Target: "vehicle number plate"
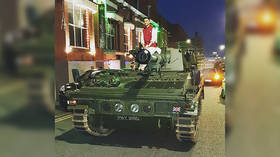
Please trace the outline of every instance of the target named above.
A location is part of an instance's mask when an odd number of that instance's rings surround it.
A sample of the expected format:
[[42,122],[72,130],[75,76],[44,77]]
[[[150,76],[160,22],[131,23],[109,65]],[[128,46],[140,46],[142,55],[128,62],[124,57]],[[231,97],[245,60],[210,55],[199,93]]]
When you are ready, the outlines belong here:
[[136,121],[140,121],[140,118],[135,116],[117,116],[117,120],[123,120]]

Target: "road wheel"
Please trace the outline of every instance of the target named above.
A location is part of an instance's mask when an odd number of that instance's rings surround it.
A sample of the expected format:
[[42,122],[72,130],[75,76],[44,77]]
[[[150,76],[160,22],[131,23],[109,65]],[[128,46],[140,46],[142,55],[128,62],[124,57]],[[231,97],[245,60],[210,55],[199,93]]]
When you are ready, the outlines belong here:
[[74,127],[78,130],[81,131],[86,132],[91,135],[96,136],[108,136],[114,132],[114,129],[109,129],[103,128],[102,122],[101,122],[99,118],[96,118],[96,120],[94,115],[88,115],[88,110],[86,109],[74,109],[73,114],[73,119],[72,119]]
[[179,117],[177,118],[176,129],[176,134],[177,140],[179,140],[181,142],[191,142],[195,144],[197,142],[198,136],[199,120],[195,117]]
[[102,117],[100,117],[98,118],[93,115],[89,116],[88,117],[88,131],[87,131],[90,135],[97,136],[107,136],[111,135],[114,131],[114,129],[112,129],[104,128],[102,122],[103,124],[102,119]]

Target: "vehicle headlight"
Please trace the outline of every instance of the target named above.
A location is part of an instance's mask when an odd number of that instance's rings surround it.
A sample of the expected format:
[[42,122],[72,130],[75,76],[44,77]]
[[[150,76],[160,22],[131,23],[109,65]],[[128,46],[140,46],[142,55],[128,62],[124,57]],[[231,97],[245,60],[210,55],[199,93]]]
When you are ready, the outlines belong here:
[[77,101],[75,100],[68,100],[67,103],[69,105],[76,105],[77,103]]
[[122,112],[123,110],[123,105],[119,103],[115,104],[115,111],[118,112]]
[[131,111],[135,113],[139,112],[139,105],[137,104],[132,104],[131,107]]
[[65,90],[65,85],[63,85],[60,87],[60,91],[64,92]]

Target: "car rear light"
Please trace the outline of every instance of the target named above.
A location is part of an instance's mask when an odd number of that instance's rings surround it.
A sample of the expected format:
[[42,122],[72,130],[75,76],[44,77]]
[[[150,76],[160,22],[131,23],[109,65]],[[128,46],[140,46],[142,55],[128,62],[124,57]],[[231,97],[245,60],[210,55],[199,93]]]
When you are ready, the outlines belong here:
[[205,80],[205,82],[212,82],[212,80]]
[[75,100],[69,100],[68,99],[67,104],[72,105],[74,105],[78,102]]

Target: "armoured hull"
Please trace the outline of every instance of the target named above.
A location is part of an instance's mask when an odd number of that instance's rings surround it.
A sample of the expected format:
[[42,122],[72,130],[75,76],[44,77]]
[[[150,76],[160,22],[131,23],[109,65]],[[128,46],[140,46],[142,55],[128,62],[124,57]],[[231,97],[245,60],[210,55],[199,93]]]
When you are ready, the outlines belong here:
[[[178,56],[174,58],[174,53],[167,51],[152,54],[147,50],[141,48],[137,50],[131,50],[129,53],[135,58],[136,68],[130,71],[118,70],[105,70],[88,73],[79,84],[79,88],[73,88],[73,90],[67,90],[64,94],[69,108],[73,109],[73,124],[76,129],[83,131],[95,136],[109,136],[114,130],[124,126],[129,127],[133,127],[137,125],[150,130],[150,126],[161,128],[166,128],[175,133],[178,141],[191,141],[196,142],[199,124],[199,117],[201,106],[201,98],[203,98],[204,80],[200,78],[200,72],[196,70],[197,68],[193,53],[182,52],[181,63],[185,63],[182,71],[166,71],[168,64],[177,65],[175,62],[179,60]],[[140,72],[140,65],[146,64],[144,70]]]
[[[73,123],[76,128],[96,136],[106,136],[112,133],[114,129],[137,126],[149,128],[153,127],[162,128],[167,128],[175,132],[179,140],[190,140],[195,141],[197,136],[198,118],[200,107],[200,101],[203,90],[202,86],[195,85],[195,82],[192,78],[190,72],[162,72],[161,75],[147,76],[139,75],[139,73],[134,71],[126,72],[117,71],[113,72],[109,72],[108,76],[117,77],[119,82],[113,86],[109,86],[103,83],[104,86],[97,85],[95,81],[76,90],[69,91],[66,93],[67,101],[69,104],[69,108],[73,109],[74,114],[73,119]],[[110,81],[113,78],[108,77]]]

